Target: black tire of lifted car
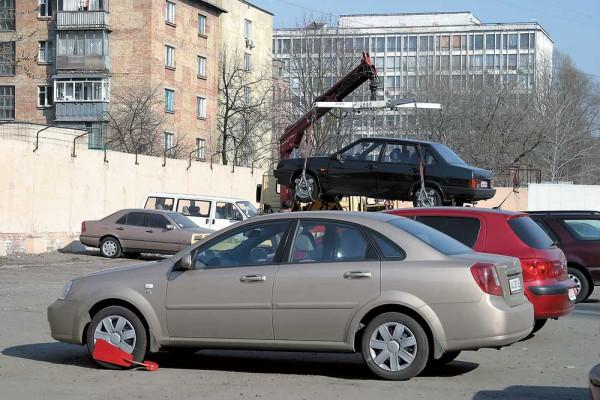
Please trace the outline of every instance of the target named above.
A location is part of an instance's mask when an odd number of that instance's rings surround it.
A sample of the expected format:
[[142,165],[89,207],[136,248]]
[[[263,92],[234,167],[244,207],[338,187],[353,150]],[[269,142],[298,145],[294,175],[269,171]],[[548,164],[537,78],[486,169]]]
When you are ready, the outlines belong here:
[[581,288],[578,294],[577,294],[575,302],[578,303],[588,298],[591,293],[590,288],[589,282],[585,274],[578,269],[573,267],[568,267],[568,275],[572,275],[578,279],[580,283]]
[[[110,258],[118,258],[121,256],[122,252],[122,248],[120,244],[119,240],[114,237],[110,236],[107,236],[101,240],[99,248],[100,248],[100,252],[103,257]],[[116,252],[114,254],[110,255],[111,254],[106,254],[104,250],[104,244],[108,242],[113,242],[116,248]]]
[[[379,377],[389,380],[407,380],[420,374],[425,368],[429,359],[429,342],[425,331],[421,324],[411,317],[402,313],[394,312],[388,312],[379,315],[371,320],[364,329],[361,341],[361,352],[364,360],[370,370]],[[412,363],[406,368],[397,372],[387,371],[379,367],[373,359],[370,353],[369,344],[371,336],[376,329],[386,322],[399,322],[411,330],[416,340],[417,348],[417,353]]]
[[546,324],[547,320],[548,319],[535,319],[534,324],[534,326],[532,332],[531,332],[532,334],[538,332]]
[[[428,192],[432,191],[433,192],[434,200],[434,205],[435,207],[439,207],[444,205],[442,197],[439,191],[439,190],[429,186],[426,186],[426,191]],[[418,202],[418,195],[421,188],[421,186],[420,185],[415,188],[415,190],[413,194],[413,206],[415,207],[419,207]]]
[[[147,335],[145,326],[137,315],[129,309],[119,306],[109,306],[98,311],[93,317],[88,327],[86,337],[86,343],[89,354],[92,356],[94,347],[94,334],[95,328],[104,318],[112,315],[124,317],[126,319],[131,323],[135,331],[136,337],[136,341],[134,349],[132,353],[134,360],[139,362],[143,361],[147,351]],[[93,360],[104,368],[117,370],[126,369],[123,367],[96,360]]]
[[300,171],[299,173],[295,174],[293,178],[292,177],[292,182],[294,186],[294,195],[296,200],[302,203],[309,203],[315,201],[319,199],[320,193],[318,184],[317,179],[312,173],[306,172],[307,181],[312,180],[311,188],[312,188],[311,196],[301,196],[298,192],[296,187],[297,185],[295,181],[297,179],[301,176],[302,172]]

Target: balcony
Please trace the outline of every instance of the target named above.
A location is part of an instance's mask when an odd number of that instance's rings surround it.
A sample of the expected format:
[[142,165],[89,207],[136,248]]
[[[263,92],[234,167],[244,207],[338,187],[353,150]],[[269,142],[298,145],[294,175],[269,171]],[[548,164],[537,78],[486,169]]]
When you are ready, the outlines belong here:
[[64,122],[71,121],[101,121],[106,119],[105,114],[108,112],[109,102],[82,101],[80,102],[59,102],[55,103],[56,109],[56,121]]
[[56,66],[57,70],[86,71],[105,71],[110,69],[110,60],[108,56],[80,55],[56,55]]
[[57,30],[77,29],[79,30],[92,29],[109,29],[109,13],[105,11],[57,11]]

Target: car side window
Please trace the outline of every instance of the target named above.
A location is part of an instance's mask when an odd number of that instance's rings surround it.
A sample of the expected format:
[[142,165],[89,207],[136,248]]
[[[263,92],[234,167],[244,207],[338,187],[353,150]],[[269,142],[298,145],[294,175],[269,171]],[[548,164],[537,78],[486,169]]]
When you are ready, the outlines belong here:
[[147,218],[147,227],[164,229],[171,223],[162,215],[158,214],[148,213]]
[[146,213],[140,212],[132,212],[128,214],[127,215],[127,220],[126,224],[128,225],[137,226],[145,226],[145,219]]
[[369,235],[371,239],[375,244],[378,248],[382,256],[386,259],[395,259],[393,260],[403,259],[406,257],[406,253],[396,244],[389,239],[378,233],[373,231],[369,231]]
[[301,221],[298,225],[295,236],[290,257],[292,263],[317,263],[347,261],[363,261],[377,258],[371,246],[359,229],[352,225],[329,222],[317,221]]
[[195,258],[195,269],[212,268],[222,268],[267,265],[273,262],[288,226],[288,221],[280,221],[248,226],[234,231],[206,244],[197,250]]
[[539,227],[556,243],[560,242],[559,241],[558,237],[546,223],[546,222],[540,219],[536,218],[532,218],[533,221],[536,222]]
[[238,220],[242,220],[243,218],[238,210],[234,204],[229,202],[217,202],[215,210],[215,219]]
[[360,142],[341,153],[341,159],[346,160],[373,161],[374,162],[378,161],[379,155],[381,150],[382,144],[369,141],[362,141]]
[[394,163],[415,164],[419,162],[419,157],[416,146],[412,144],[400,143],[388,143],[385,148],[385,150],[383,158],[383,162]]
[[429,226],[457,240],[467,246],[472,248],[476,244],[480,229],[480,222],[477,218],[463,217],[431,216],[417,216],[416,221]]
[[202,200],[183,199],[179,199],[177,203],[177,212],[181,213],[186,216],[199,217],[209,217],[210,211],[211,202]]
[[148,209],[167,210],[172,211],[174,204],[174,199],[165,197],[148,197],[144,208]]
[[572,234],[576,239],[586,241],[596,241],[600,240],[600,219],[564,219],[563,221],[567,228]]
[[126,224],[128,214],[126,214],[122,216],[114,223],[124,225]]

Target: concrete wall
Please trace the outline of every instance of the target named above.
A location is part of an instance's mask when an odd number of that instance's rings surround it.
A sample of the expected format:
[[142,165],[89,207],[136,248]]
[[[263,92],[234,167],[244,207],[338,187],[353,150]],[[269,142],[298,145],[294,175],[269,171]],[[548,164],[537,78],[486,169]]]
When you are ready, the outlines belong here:
[[81,131],[51,130],[42,132],[38,151],[33,152],[35,135],[3,135],[0,128],[0,158],[1,162],[0,185],[0,256],[15,253],[37,253],[59,249],[77,238],[82,220],[100,218],[122,208],[140,206],[147,192],[162,191],[237,197],[254,201],[256,184],[261,182],[263,170],[236,167],[233,174],[231,166],[213,165],[212,171],[209,163],[193,161],[188,171],[188,160],[167,159],[166,167],[162,167],[163,159],[159,157],[139,156],[137,166],[133,154],[107,151],[108,164],[104,162],[104,152],[96,150],[88,150],[85,138],[78,140],[75,158],[71,157],[73,137]]
[[541,184],[529,184],[529,210],[535,211],[538,210],[587,210],[600,211],[600,185],[583,185],[543,183]]

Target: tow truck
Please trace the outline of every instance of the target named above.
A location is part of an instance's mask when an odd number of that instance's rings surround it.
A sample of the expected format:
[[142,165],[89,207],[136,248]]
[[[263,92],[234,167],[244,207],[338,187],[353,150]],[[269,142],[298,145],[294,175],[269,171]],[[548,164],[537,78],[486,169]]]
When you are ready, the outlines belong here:
[[[311,109],[294,123],[288,126],[280,139],[279,152],[280,161],[291,158],[294,150],[299,149],[306,134],[306,149],[304,157],[304,169],[299,179],[306,182],[306,165],[310,150],[312,125],[334,108],[349,112],[359,112],[367,110],[374,110],[406,108],[441,108],[441,105],[433,103],[418,103],[415,99],[385,100],[377,101],[377,91],[379,87],[379,77],[375,66],[368,53],[362,53],[361,63],[320,96],[316,98]],[[343,199],[325,194],[304,205],[300,204],[296,199],[291,189],[277,183],[272,171],[263,176],[263,183],[257,186],[256,200],[260,203],[262,212],[309,210],[340,210],[347,209],[365,211],[378,210],[394,206],[394,203],[354,196]],[[341,101],[367,81],[369,81],[370,100],[361,102],[347,102]],[[423,166],[421,165],[422,194],[428,196],[424,189],[423,172]]]

